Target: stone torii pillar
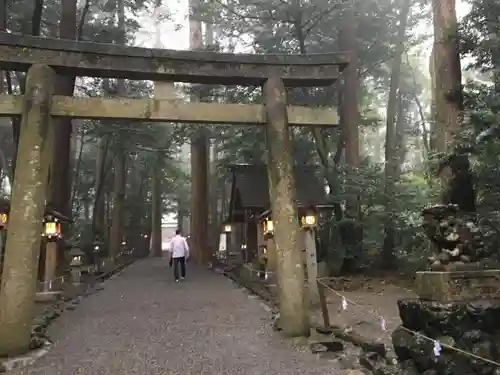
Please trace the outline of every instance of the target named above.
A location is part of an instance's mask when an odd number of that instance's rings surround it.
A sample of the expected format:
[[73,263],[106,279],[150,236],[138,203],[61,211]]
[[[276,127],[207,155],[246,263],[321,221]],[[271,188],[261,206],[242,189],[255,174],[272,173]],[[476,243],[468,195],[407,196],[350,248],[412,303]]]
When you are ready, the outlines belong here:
[[[287,116],[297,117],[297,109],[286,108],[284,85],[295,87],[324,87],[334,83],[347,62],[343,55],[321,54],[315,56],[287,55],[274,56],[207,53],[196,51],[155,51],[136,49],[131,57],[125,46],[110,46],[54,40],[0,33],[0,69],[27,70],[33,63],[50,61],[53,67],[72,75],[97,75],[103,77],[127,77],[131,79],[159,81],[167,80],[198,84],[214,84],[255,86],[263,84],[266,101],[268,153],[269,160],[268,167],[272,208],[274,214],[280,306],[281,314],[280,324],[285,334],[292,336],[308,335],[307,306],[303,305],[305,292],[303,267],[297,242],[299,230],[295,194]],[[169,119],[200,123],[232,123],[240,118],[241,113],[229,105],[214,117],[220,116],[221,120],[207,120],[208,116],[190,113],[204,106],[199,103],[191,103],[192,110],[183,109],[185,113],[178,117],[162,113],[162,107],[169,107],[168,112],[182,109],[167,103],[120,99],[122,100],[107,100],[100,117],[109,118],[105,114],[110,107],[121,107],[118,118],[139,119],[144,120]],[[207,152],[201,154],[204,167],[196,170],[199,181],[193,180],[193,228],[193,234],[199,249],[206,244],[208,203],[206,186]],[[30,193],[31,181],[21,180],[13,185],[20,193],[13,194]],[[9,334],[19,327],[21,319],[10,314],[13,329],[9,331],[0,330],[0,344],[4,339],[3,334]],[[260,105],[257,113],[253,113],[254,120],[245,123],[261,125],[264,121]],[[55,108],[53,112],[44,111],[55,116],[76,117],[74,113]],[[302,120],[313,117],[315,111],[302,109]],[[29,228],[32,224],[33,218],[26,214],[18,222],[26,222]],[[17,199],[16,210],[25,209],[26,202]],[[33,150],[33,142],[22,145],[21,150]],[[74,99],[63,99],[55,97],[54,103],[61,100],[76,104]],[[29,282],[30,278],[24,272],[22,276],[16,276]],[[140,110],[129,108],[139,104]],[[333,121],[324,125],[337,124]],[[35,165],[30,159],[27,164]],[[2,301],[0,310],[5,309]],[[11,248],[19,249],[21,245]]]
[[51,112],[52,97],[55,89],[56,73],[47,65],[34,65],[27,71],[26,92],[23,102],[21,129],[17,159],[17,169],[14,180],[9,221],[9,235],[7,239],[0,294],[0,357],[21,354],[29,349],[31,334],[31,322],[33,318],[36,290],[36,285],[41,238],[40,234],[45,208],[45,199],[48,182],[48,172],[52,149]]
[[272,216],[274,224],[274,236],[277,258],[277,277],[279,308],[280,312],[279,325],[285,335],[292,337],[303,336],[309,336],[308,304],[304,303],[306,299],[304,269],[299,247],[300,235],[300,229],[296,204],[295,178],[291,154],[291,144],[286,103],[286,94],[283,81],[278,77],[270,77],[263,86],[266,112],[268,123],[266,127],[267,152],[268,156],[267,161],[268,175]]

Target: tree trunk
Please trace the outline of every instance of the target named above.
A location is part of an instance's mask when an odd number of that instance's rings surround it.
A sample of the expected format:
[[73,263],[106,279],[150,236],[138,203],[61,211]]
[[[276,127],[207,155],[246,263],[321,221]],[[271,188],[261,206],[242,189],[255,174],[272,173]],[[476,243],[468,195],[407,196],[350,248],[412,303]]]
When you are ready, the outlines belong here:
[[[116,263],[116,257],[120,251],[123,233],[123,215],[125,201],[126,179],[126,151],[123,143],[124,139],[117,139],[118,143],[114,161],[114,178],[113,189],[114,197],[111,218],[111,222],[109,248],[109,256],[112,263]],[[126,40],[125,9],[124,0],[119,0],[117,3],[118,25],[122,32],[121,37],[120,44],[125,45]],[[116,92],[118,96],[125,96],[126,92],[125,81],[122,79],[118,79]]]
[[[457,204],[462,211],[475,212],[475,194],[473,180],[470,170],[468,155],[458,153],[455,148],[456,138],[460,126],[461,114],[463,107],[463,97],[461,81],[461,67],[460,63],[458,30],[455,4],[455,0],[433,0],[434,50],[434,76],[435,88],[434,92],[435,102],[435,119],[436,125],[444,135],[437,146],[438,150],[444,153],[446,157],[442,158],[438,172],[442,180],[442,188],[441,197],[442,203],[448,203]],[[451,172],[451,176],[446,176],[447,172]]]
[[463,101],[461,81],[461,68],[459,52],[459,42],[455,0],[432,0],[433,10],[434,42],[433,54],[434,60],[434,79],[435,89],[434,93],[435,101],[435,119],[436,125],[443,135],[436,140],[436,149],[440,152],[448,153],[452,148],[453,144],[460,122],[460,116],[463,105]]
[[[340,182],[338,178],[339,170],[339,165],[345,146],[344,135],[345,129],[340,133],[333,159],[333,165],[330,164],[330,151],[321,129],[312,126],[310,130],[314,140],[319,159],[324,171],[324,175],[330,189],[329,197],[332,201],[335,220],[338,222],[342,221],[344,214],[341,204],[337,198],[339,189]],[[330,244],[327,259],[328,268],[330,273],[334,274],[340,259],[343,259],[345,254],[341,254],[342,245],[341,240],[341,236],[336,227],[336,234]],[[296,18],[295,27],[295,33],[299,46],[300,54],[307,54],[306,41],[306,35],[302,20],[301,15]],[[306,98],[308,95],[307,89],[303,89],[303,94]],[[298,10],[301,4],[296,3]],[[272,33],[272,29],[268,32]]]
[[403,4],[400,13],[399,22],[398,37],[391,72],[389,94],[386,119],[385,154],[385,184],[384,188],[386,217],[386,221],[384,230],[385,234],[382,255],[384,268],[391,269],[395,267],[395,229],[393,219],[393,214],[396,174],[398,162],[398,157],[396,147],[396,121],[398,109],[398,92],[400,87],[401,69],[405,43],[407,23],[411,5],[411,0],[406,0]]
[[[161,186],[163,162],[163,156],[160,150],[156,156],[156,167],[153,173],[152,184],[151,223],[151,255],[158,257],[162,256],[162,223],[163,206]],[[154,95],[156,99],[163,99],[172,101],[176,100],[175,84],[171,82],[154,82]],[[161,22],[163,15],[161,11],[161,0],[156,0],[155,9],[153,16],[155,23],[155,48],[161,49],[163,46],[161,39],[162,33]]]
[[[398,98],[398,112],[396,121],[395,132],[396,139],[395,142],[395,173],[396,179],[400,177],[402,173],[403,169],[403,165],[405,161],[407,153],[406,146],[407,139],[406,135],[407,127],[407,113],[409,109],[400,91]],[[418,115],[415,110],[416,118]],[[425,138],[422,138],[422,144],[423,142]]]
[[[114,182],[113,187],[114,197],[111,222],[109,248],[109,256],[112,263],[115,263],[117,255],[120,251],[123,233],[123,212],[125,200],[126,178],[126,155],[123,143],[124,139],[118,139],[117,150],[115,154]],[[124,0],[118,0],[116,4],[117,8],[118,26],[121,32],[118,44],[126,45],[126,24],[125,5]],[[118,79],[116,92],[118,96],[125,96],[126,92],[125,81],[122,79]]]
[[151,234],[152,238],[151,243],[151,255],[157,257],[161,257],[162,253],[162,225],[161,227],[162,211],[161,182],[161,176],[163,164],[162,160],[162,156],[159,151],[156,156],[156,165],[153,171],[152,182],[152,229]]
[[436,53],[435,52],[435,47],[432,48],[431,56],[429,62],[429,70],[431,81],[431,108],[430,112],[431,116],[430,132],[429,143],[429,148],[432,153],[445,153],[445,140],[444,127],[438,121],[437,116],[438,98],[436,95],[436,78],[435,61],[434,61]]
[[[80,135],[77,139],[79,138],[79,143],[77,156],[74,165],[74,178],[72,178],[72,189],[70,201],[70,208],[72,213],[72,217],[76,215],[80,207],[77,202],[77,208],[75,211],[75,200],[77,200],[77,193],[79,185],[78,183],[79,181],[78,177],[80,173],[83,155],[83,151],[85,144],[85,130],[83,126],[80,131]],[[88,201],[87,203],[88,196],[88,192],[86,192],[86,197],[85,201],[88,209]],[[88,214],[85,215],[85,220],[89,219],[88,218]]]
[[84,220],[86,221],[90,220],[90,211],[89,198],[88,194],[84,194],[86,195],[83,198],[83,202]]
[[123,210],[125,199],[126,168],[126,159],[125,150],[120,149],[115,153],[114,172],[114,182],[113,186],[114,198],[112,212],[111,225],[110,232],[109,253],[110,260],[114,263],[120,250],[122,240]]
[[221,230],[220,229],[222,223],[219,221],[219,217],[218,213],[220,193],[217,167],[218,161],[218,142],[213,142],[211,147],[210,168],[209,174],[210,176],[210,185],[209,189],[210,193],[209,215],[210,219],[210,245],[211,249],[218,249],[220,234]]
[[53,145],[50,128],[51,101],[56,81],[55,72],[47,66],[33,65],[28,72],[25,98],[23,102],[21,134],[17,158],[19,168],[15,176],[9,221],[9,235],[7,240],[0,293],[0,357],[21,354],[29,349],[31,330],[31,323],[35,313],[34,308],[39,254],[41,239],[40,233],[45,207],[45,201],[48,177],[48,166]]
[[[111,219],[111,205],[112,193],[107,191],[106,191],[104,195],[105,207],[104,226],[105,229],[109,232]],[[109,233],[108,232],[108,235],[109,237]]]
[[191,185],[192,189],[191,206],[191,242],[195,259],[200,264],[204,263],[209,260],[207,255],[208,239],[208,214],[209,216],[208,199],[208,138],[205,129],[200,129],[191,141]]
[[[44,0],[36,0],[33,12],[31,23],[31,30],[32,36],[40,36],[41,23],[43,14]],[[12,176],[14,176],[17,163],[17,151],[19,146],[20,132],[21,119],[16,116],[12,118],[12,123],[13,137],[14,147],[12,167]],[[18,72],[16,76],[17,76],[19,82],[20,92],[22,96],[25,92],[25,86],[26,80],[24,75]]]
[[[7,16],[7,4],[6,0],[0,0],[0,32],[5,32],[6,28]],[[3,94],[4,90],[4,71],[0,69],[0,93]]]
[[[345,160],[351,180],[355,180],[360,163],[359,129],[360,115],[359,105],[360,87],[360,79],[358,55],[357,28],[356,5],[349,5],[343,20],[344,22],[339,37],[341,50],[348,50],[349,63],[344,71],[341,97],[340,112],[340,121],[343,128],[345,139]],[[345,215],[349,221],[343,225],[341,230],[343,241],[350,256],[344,260],[343,269],[346,271],[352,271],[356,266],[354,261],[362,252],[363,230],[360,222],[360,209],[359,194],[351,194],[346,200],[346,206]]]
[[[57,118],[53,120],[53,127],[55,134],[55,145],[51,164],[50,175],[48,201],[56,210],[67,216],[71,216],[70,200],[71,198],[71,150],[72,120],[69,118]],[[59,38],[64,39],[77,40],[77,0],[61,0],[61,16],[59,28]],[[74,91],[75,77],[67,77],[59,76],[56,91],[56,95],[72,96]],[[63,230],[67,228],[67,226],[63,226]]]
[[99,141],[96,160],[96,165],[95,188],[94,186],[95,193],[92,223],[93,232],[93,236],[101,237],[103,240],[108,238],[108,231],[105,225],[105,218],[106,214],[105,203],[105,196],[104,191],[106,168],[105,169],[108,150],[108,144],[109,142],[107,138],[101,138]]
[[[330,153],[327,147],[327,144],[323,135],[320,129],[312,126],[310,130],[313,137],[320,162],[325,172],[325,177],[329,186],[331,196],[335,196],[338,189],[339,182],[338,179],[338,165],[340,161],[340,157],[345,147],[344,136],[343,134],[340,135],[334,158],[333,170],[330,169],[329,155]],[[303,25],[300,16],[295,23],[295,32],[299,46],[300,54],[306,54],[307,52],[305,36],[306,34],[303,29]],[[338,221],[342,220],[343,214],[341,206],[339,202],[333,202],[334,206],[334,212],[335,216]],[[308,94],[307,90],[304,90],[302,95],[307,96]]]
[[275,224],[274,235],[276,247],[277,261],[278,295],[280,312],[279,324],[286,336],[309,336],[308,310],[305,300],[304,268],[299,247],[300,230],[296,202],[295,180],[290,149],[291,145],[286,108],[286,94],[282,79],[276,78],[269,78],[263,87],[268,124],[266,130],[268,162],[267,160],[272,217]]
[[[414,101],[417,107],[418,115],[420,119],[420,126],[422,133],[422,141],[425,152],[425,157],[429,156],[431,149],[431,137],[427,129],[426,124],[427,123],[426,118],[422,104],[419,99],[417,93],[417,81],[414,70],[409,59],[408,54],[406,54],[406,58],[407,66],[409,67],[412,79],[412,87],[411,94]],[[434,75],[432,67],[433,64],[430,64],[429,69],[430,69],[431,87],[431,130],[434,123],[433,119],[434,117],[433,113],[435,112],[434,105],[434,89],[435,85],[432,83]],[[431,54],[431,63],[433,58]]]
[[[206,129],[200,128],[193,137],[191,141],[191,245],[194,259],[199,263],[204,263],[210,261],[208,230],[209,202],[208,185],[209,153],[209,138]],[[202,30],[200,19],[200,13],[199,0],[190,0],[190,16],[189,20],[190,30],[190,48],[193,50],[203,49]],[[191,100],[198,100],[192,96]]]
[[[222,222],[219,221],[218,209],[219,205],[219,194],[220,196],[218,173],[217,169],[219,144],[217,140],[210,142],[210,138],[208,141],[209,145],[209,165],[207,178],[209,178],[208,188],[209,204],[209,219],[207,225],[209,232],[208,236],[210,251],[210,256],[213,257],[218,249],[220,237],[221,229],[220,229]],[[215,32],[213,23],[209,22],[205,24],[205,39],[206,49],[213,51],[216,47],[214,40]],[[216,89],[213,86],[212,91]]]
[[185,233],[184,222],[184,217],[185,217],[184,213],[185,209],[182,202],[180,197],[177,197],[177,227],[182,231],[180,232]]
[[[71,186],[72,172],[71,154],[72,120],[69,118],[53,118],[54,143],[53,154],[49,169],[49,181],[47,201],[53,208],[66,216],[71,217],[72,213],[71,200]],[[59,38],[73,40],[77,39],[77,0],[61,0],[61,15],[59,27]],[[55,91],[56,95],[72,96],[74,91],[75,77],[59,76]],[[57,260],[59,264],[58,270],[60,272],[68,266],[62,263],[66,260],[64,253],[64,248],[59,246],[57,252]],[[70,229],[70,224],[64,223],[61,229],[64,236]]]

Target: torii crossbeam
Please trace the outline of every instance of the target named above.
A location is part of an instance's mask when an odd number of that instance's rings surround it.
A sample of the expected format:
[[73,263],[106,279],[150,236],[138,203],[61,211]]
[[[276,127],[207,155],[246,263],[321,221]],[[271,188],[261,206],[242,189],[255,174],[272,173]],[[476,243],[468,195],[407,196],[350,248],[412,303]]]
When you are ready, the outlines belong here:
[[333,84],[339,77],[340,71],[346,66],[346,57],[342,54],[331,54],[295,55],[273,54],[260,55],[252,54],[236,54],[199,51],[183,51],[160,49],[151,49],[110,44],[71,41],[56,39],[50,39],[5,33],[0,33],[0,69],[9,70],[26,71],[34,63],[50,65],[60,75],[123,78],[138,80],[144,80],[210,84],[260,86],[271,76],[279,76],[287,86],[327,86]]
[[[0,357],[26,350],[30,342],[31,326],[27,323],[33,310],[38,253],[40,249],[40,232],[49,171],[47,162],[58,147],[53,147],[52,116],[104,118],[127,118],[151,121],[176,121],[214,123],[266,123],[267,161],[270,194],[278,261],[277,272],[279,288],[280,321],[283,332],[290,336],[309,335],[309,327],[305,302],[304,272],[299,247],[299,227],[295,197],[295,185],[290,145],[289,124],[330,126],[337,124],[336,111],[330,111],[328,121],[312,109],[287,108],[285,87],[319,87],[333,84],[347,64],[345,54],[288,55],[256,55],[190,51],[177,51],[127,47],[115,45],[40,38],[0,32],[0,70],[28,71],[24,98],[0,97],[0,115],[22,115],[21,128],[17,158],[19,169],[15,174],[9,222],[12,227],[24,229],[11,231],[7,238],[4,267],[10,271],[3,274],[0,300],[6,301],[0,308],[0,338]],[[215,105],[215,111],[222,112],[199,117],[185,112],[197,110],[205,112],[208,104],[184,106],[176,102],[144,99],[117,99],[60,97],[54,95],[58,79],[56,73],[60,75],[116,78],[221,85],[263,86],[264,106],[240,107]],[[204,171],[193,180],[193,217],[199,213],[208,211],[201,207],[208,203],[207,177]],[[207,223],[206,218],[192,225],[192,239],[200,252],[206,252],[208,240],[203,236]]]

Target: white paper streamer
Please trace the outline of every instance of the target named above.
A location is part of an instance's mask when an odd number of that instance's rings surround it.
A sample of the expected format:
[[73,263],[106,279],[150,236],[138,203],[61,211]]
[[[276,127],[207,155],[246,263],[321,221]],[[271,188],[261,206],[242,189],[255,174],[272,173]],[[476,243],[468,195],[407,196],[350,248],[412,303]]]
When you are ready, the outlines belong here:
[[347,301],[344,296],[343,298],[342,296],[342,308],[343,310],[347,310],[347,305],[348,307]]
[[435,340],[434,342],[433,351],[435,357],[439,357],[441,353],[442,348],[439,342]]
[[380,325],[382,330],[385,331],[386,331],[386,322],[384,318],[385,317],[380,317]]

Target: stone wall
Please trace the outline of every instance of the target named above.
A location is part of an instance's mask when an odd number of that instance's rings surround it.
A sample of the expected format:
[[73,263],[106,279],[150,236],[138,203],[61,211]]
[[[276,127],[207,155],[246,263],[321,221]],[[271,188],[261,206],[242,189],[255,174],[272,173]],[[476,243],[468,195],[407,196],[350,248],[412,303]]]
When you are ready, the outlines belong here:
[[[394,349],[402,368],[412,367],[416,373],[428,375],[500,375],[500,368],[484,361],[458,352],[445,346],[451,346],[472,354],[498,362],[500,361],[500,300],[451,303],[445,304],[415,299],[398,301],[399,312],[403,324],[394,331],[392,335]],[[434,342],[424,337],[432,338],[440,343],[442,349],[439,356],[434,355]],[[414,335],[403,328],[416,332],[421,335]]]

